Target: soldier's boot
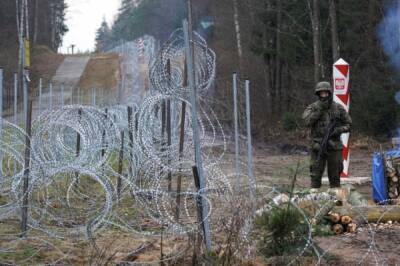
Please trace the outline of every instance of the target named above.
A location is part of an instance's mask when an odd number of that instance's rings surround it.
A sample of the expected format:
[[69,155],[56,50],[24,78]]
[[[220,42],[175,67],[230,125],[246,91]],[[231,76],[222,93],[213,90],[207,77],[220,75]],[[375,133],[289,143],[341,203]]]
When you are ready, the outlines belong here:
[[330,178],[329,181],[330,184],[330,188],[340,188],[341,186],[340,181],[340,177],[333,177],[335,178]]
[[321,188],[321,177],[319,177],[315,175],[311,174],[311,188],[313,189],[317,189]]
[[328,167],[328,176],[331,189],[332,188],[340,188],[341,186],[340,179],[340,175],[343,170],[343,165],[342,152],[343,151],[340,150],[336,151],[331,151],[328,155],[327,161]]

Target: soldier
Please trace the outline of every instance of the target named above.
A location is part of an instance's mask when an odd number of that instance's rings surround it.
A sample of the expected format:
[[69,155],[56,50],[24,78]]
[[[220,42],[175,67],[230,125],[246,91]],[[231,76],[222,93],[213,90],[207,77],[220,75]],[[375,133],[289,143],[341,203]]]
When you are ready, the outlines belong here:
[[[339,104],[333,102],[333,92],[330,83],[324,81],[317,84],[315,89],[315,93],[320,99],[307,107],[303,114],[303,118],[307,127],[311,128],[311,138],[312,138],[310,167],[311,185],[312,188],[321,188],[321,183],[322,175],[327,164],[329,182],[331,188],[340,187],[340,174],[343,170],[343,165],[342,152],[343,146],[339,135],[350,131],[352,121],[345,109]],[[326,151],[321,151],[321,142],[328,133],[328,128],[334,126],[330,134]]]

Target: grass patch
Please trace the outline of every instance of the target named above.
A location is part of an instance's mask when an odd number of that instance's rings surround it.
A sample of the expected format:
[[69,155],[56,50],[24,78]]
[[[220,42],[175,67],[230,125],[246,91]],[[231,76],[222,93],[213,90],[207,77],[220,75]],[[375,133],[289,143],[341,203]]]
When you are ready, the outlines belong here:
[[99,88],[109,90],[116,90],[118,82],[119,76],[119,69],[120,59],[118,54],[97,54],[92,56],[87,64],[83,74],[82,75],[79,82],[78,87],[90,93],[92,88]]

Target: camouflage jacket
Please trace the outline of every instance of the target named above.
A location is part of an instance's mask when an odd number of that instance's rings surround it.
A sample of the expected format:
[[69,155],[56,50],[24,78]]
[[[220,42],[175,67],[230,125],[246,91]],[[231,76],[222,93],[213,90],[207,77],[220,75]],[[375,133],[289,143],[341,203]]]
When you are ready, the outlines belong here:
[[316,151],[319,149],[319,144],[322,140],[326,133],[329,126],[331,120],[335,118],[336,125],[334,129],[334,133],[329,142],[329,148],[333,150],[339,150],[343,148],[343,146],[340,139],[340,135],[350,131],[352,121],[349,115],[346,111],[340,104],[333,102],[332,103],[329,108],[323,108],[323,107],[320,101],[318,101],[313,103],[307,107],[303,114],[303,118],[306,126],[311,128],[311,135],[313,143],[311,148]]

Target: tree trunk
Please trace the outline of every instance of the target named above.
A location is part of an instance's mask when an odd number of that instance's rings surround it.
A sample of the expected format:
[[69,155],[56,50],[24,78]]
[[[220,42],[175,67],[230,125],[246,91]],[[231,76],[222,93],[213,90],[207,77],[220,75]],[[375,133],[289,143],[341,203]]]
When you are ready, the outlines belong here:
[[329,10],[329,14],[331,22],[331,33],[332,49],[333,63],[335,63],[340,57],[340,46],[338,36],[337,24],[336,7],[336,0],[331,0],[330,3]]
[[283,86],[282,94],[283,100],[282,102],[283,106],[283,110],[284,112],[289,111],[291,111],[291,100],[289,96],[291,93],[291,83],[290,85],[291,80],[289,68],[289,63],[287,62],[285,62],[283,66],[284,66],[282,73],[282,81],[286,81],[284,82],[282,88]]
[[345,207],[340,206],[332,208],[332,212],[350,216],[357,224],[366,223],[366,222],[373,223],[381,222],[396,221],[400,222],[400,206],[392,205],[388,206],[374,206],[352,207]]
[[272,87],[271,87],[270,68],[268,64],[266,63],[264,66],[264,72],[265,90],[266,94],[267,102],[266,110],[269,115],[271,115],[273,114],[274,106],[274,100],[271,94]]
[[249,14],[252,24],[252,26],[256,25],[255,14],[254,8],[253,4],[251,0],[246,0],[246,5],[247,5],[249,10]]
[[38,26],[39,9],[39,0],[35,0],[35,4],[34,21],[34,26],[33,39],[33,43],[37,43]]
[[316,83],[320,80],[321,76],[321,61],[320,54],[321,56],[320,49],[321,45],[320,44],[320,19],[319,4],[319,0],[312,0],[313,2],[312,7],[311,9],[310,2],[308,2],[311,18],[312,25],[313,39],[314,62],[314,82]]
[[54,3],[51,3],[50,6],[50,18],[51,36],[50,40],[51,44],[51,49],[56,52],[56,40],[55,42],[56,36],[56,20],[55,7]]
[[241,69],[242,56],[242,52],[241,37],[240,26],[238,12],[238,4],[237,0],[231,0],[233,1],[234,15],[234,21],[236,38],[237,46],[238,57],[239,69]]
[[375,38],[375,25],[374,27],[375,13],[377,8],[376,5],[376,0],[369,0],[368,5],[368,27],[366,39],[367,41],[367,46],[368,56],[374,57],[373,56],[373,42]]
[[282,18],[282,1],[284,0],[278,0],[276,9],[277,15],[276,39],[276,50],[275,71],[275,95],[277,96],[278,108],[279,114],[282,110],[282,98],[281,77],[281,40]]
[[[274,61],[270,55],[263,55],[265,64],[264,71],[265,80],[267,85],[266,89],[267,89],[268,93],[267,97],[269,98],[269,107],[270,115],[274,115],[276,110],[276,93],[275,80]],[[271,34],[268,28],[268,24],[264,29],[263,40],[263,49],[268,50],[273,49],[274,40],[275,36]],[[272,11],[273,7],[271,1],[267,0],[265,4],[265,8],[268,13]]]

